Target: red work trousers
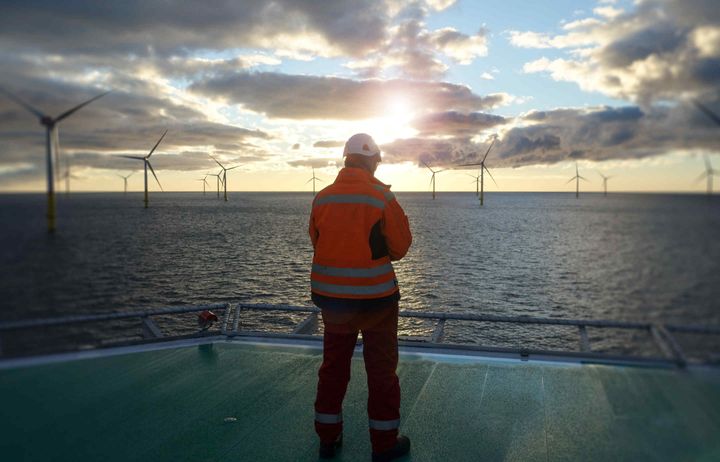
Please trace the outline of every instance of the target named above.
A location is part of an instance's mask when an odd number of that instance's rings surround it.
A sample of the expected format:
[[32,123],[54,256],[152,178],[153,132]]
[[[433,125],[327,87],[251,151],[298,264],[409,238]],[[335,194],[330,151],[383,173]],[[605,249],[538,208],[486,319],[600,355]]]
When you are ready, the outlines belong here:
[[385,306],[341,315],[323,310],[323,319],[325,327],[323,361],[318,374],[319,378],[315,408],[315,429],[322,443],[332,443],[341,433],[343,428],[342,415],[342,403],[350,380],[352,356],[360,330],[363,337],[363,353],[368,385],[368,405],[369,429],[373,452],[383,452],[393,447],[396,443],[400,418],[400,388],[396,370],[398,362],[397,328],[398,320],[398,302],[393,302]]

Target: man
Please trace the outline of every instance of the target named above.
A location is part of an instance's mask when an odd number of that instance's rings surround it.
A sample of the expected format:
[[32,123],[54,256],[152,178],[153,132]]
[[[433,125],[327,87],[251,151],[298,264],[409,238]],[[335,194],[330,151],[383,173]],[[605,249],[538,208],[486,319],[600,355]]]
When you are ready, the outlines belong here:
[[320,368],[315,410],[315,427],[320,439],[320,458],[332,458],[342,442],[342,404],[350,378],[350,366],[359,331],[362,331],[364,360],[368,379],[368,412],[373,461],[391,461],[410,451],[410,439],[398,435],[400,419],[400,389],[396,370],[398,359],[397,335],[399,290],[391,262],[404,257],[412,241],[408,220],[389,187],[376,179],[373,174],[381,160],[380,151],[373,139],[367,134],[356,134],[347,141],[344,149],[345,167],[339,173],[334,183],[319,192],[313,203],[309,229],[314,251],[311,279],[312,300],[321,310],[325,328],[323,362]]

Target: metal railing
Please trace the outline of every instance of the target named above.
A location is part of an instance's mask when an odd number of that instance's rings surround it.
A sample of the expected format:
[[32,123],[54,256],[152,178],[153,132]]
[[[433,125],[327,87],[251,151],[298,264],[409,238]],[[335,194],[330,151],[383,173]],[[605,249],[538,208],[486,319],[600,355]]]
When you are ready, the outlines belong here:
[[[429,348],[445,352],[457,351],[507,355],[516,355],[524,359],[533,357],[570,359],[589,362],[629,363],[655,365],[673,365],[681,367],[698,362],[691,362],[674,333],[698,336],[720,336],[720,326],[706,326],[617,321],[550,318],[523,316],[502,316],[465,313],[400,311],[401,318],[424,319],[434,322],[431,335],[423,337],[400,337],[399,342],[404,348]],[[84,315],[0,322],[0,333],[38,328],[66,326],[92,322],[105,322],[123,319],[137,319],[141,321],[144,341],[153,341],[216,335],[222,338],[249,337],[261,337],[321,340],[321,336],[317,335],[320,311],[317,307],[302,306],[240,303],[233,305],[225,303],[194,306],[170,307],[139,311]],[[445,326],[448,321],[464,321],[503,324],[546,325],[572,327],[577,329],[578,350],[573,351],[507,347],[489,345],[449,343],[445,341]],[[587,328],[619,329],[648,333],[661,353],[660,357],[610,354],[593,350]],[[212,329],[202,328],[193,334],[169,336],[165,335],[152,317],[202,312],[207,310],[222,312],[218,325]],[[243,311],[278,312],[289,314],[307,314],[291,331],[282,333],[242,329]]]

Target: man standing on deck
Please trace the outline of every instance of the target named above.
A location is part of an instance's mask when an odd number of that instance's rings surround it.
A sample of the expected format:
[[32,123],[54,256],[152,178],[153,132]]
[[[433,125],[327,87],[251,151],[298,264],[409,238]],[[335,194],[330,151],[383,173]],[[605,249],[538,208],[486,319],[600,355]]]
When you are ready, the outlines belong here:
[[368,382],[368,412],[373,461],[390,461],[407,454],[411,448],[407,436],[398,436],[400,417],[400,388],[396,370],[398,359],[397,337],[399,289],[391,262],[404,257],[412,241],[408,220],[389,187],[376,179],[373,174],[381,160],[380,150],[368,134],[356,134],[347,141],[344,149],[345,167],[339,173],[334,183],[318,193],[313,203],[309,231],[314,250],[311,278],[312,301],[321,309],[325,328],[323,362],[320,368],[315,410],[315,429],[320,438],[320,458],[332,458],[341,444],[343,427],[342,404],[350,378],[351,360],[359,332],[363,334],[363,352]]

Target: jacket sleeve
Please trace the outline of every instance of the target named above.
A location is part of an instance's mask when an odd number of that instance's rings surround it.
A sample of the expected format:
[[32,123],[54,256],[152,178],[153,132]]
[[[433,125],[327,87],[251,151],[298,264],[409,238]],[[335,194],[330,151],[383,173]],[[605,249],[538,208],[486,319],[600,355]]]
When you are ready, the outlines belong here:
[[311,212],[310,218],[309,221],[309,230],[308,228],[309,235],[314,249],[316,246],[319,235],[319,232],[315,226],[314,219],[314,213]]
[[384,234],[390,259],[394,261],[402,259],[406,254],[412,242],[412,238],[408,218],[395,198],[387,202],[384,212],[383,234]]

